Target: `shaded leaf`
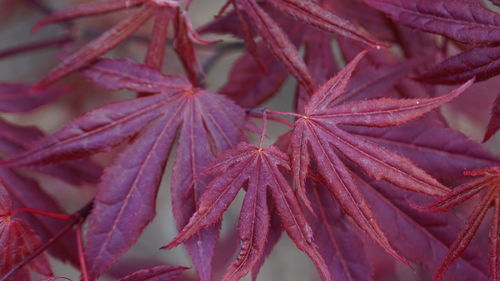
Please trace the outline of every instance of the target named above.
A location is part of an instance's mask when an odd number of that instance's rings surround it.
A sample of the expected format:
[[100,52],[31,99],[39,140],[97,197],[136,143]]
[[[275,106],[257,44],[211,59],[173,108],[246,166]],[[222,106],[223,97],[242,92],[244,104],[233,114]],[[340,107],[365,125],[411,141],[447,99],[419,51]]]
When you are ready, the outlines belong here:
[[14,83],[0,82],[0,111],[4,112],[13,113],[26,112],[35,109],[48,103],[52,102],[63,94],[67,93],[72,88],[66,86],[51,88],[36,92],[31,90],[31,85],[20,83]]
[[465,225],[451,245],[447,253],[436,272],[434,276],[434,281],[440,281],[444,278],[445,274],[452,263],[459,258],[472,241],[487,213],[490,206],[493,205],[494,212],[492,224],[489,236],[490,248],[488,257],[490,268],[491,280],[496,280],[498,276],[499,267],[497,254],[495,254],[498,250],[498,220],[499,206],[498,202],[500,197],[498,190],[500,183],[499,173],[500,169],[497,167],[493,167],[479,170],[466,171],[466,174],[472,176],[482,176],[478,180],[474,180],[463,184],[457,187],[451,192],[437,201],[430,205],[425,207],[418,207],[421,209],[433,212],[438,211],[445,211],[452,207],[457,206],[481,191],[486,192],[481,196],[483,197],[474,209],[467,220]]
[[418,80],[431,83],[440,84],[456,84],[464,82],[476,76],[476,81],[483,81],[495,76],[500,73],[500,47],[485,47],[483,48],[474,48],[451,57],[438,64],[417,78]]
[[116,46],[140,27],[152,16],[154,9],[152,6],[148,6],[141,9],[119,23],[101,35],[73,54],[63,59],[61,63],[53,69],[41,80],[34,85],[34,88],[39,89],[44,88],[69,74],[82,68],[100,56]]
[[269,15],[253,0],[238,0],[237,4],[252,20],[264,40],[268,43],[270,48],[273,52],[295,77],[302,86],[304,86],[311,93],[314,89],[314,83],[308,71],[297,50],[283,31]]
[[97,1],[93,3],[84,4],[80,5],[61,11],[52,14],[46,17],[41,20],[33,27],[32,31],[35,32],[46,25],[63,21],[66,21],[82,17],[91,16],[113,12],[119,10],[136,6],[143,3],[148,0],[110,0],[106,1]]
[[499,93],[496,98],[491,110],[491,114],[490,119],[488,123],[487,130],[484,137],[483,142],[488,141],[500,128],[500,93]]
[[269,0],[270,3],[287,14],[304,22],[315,26],[326,31],[342,35],[365,44],[372,47],[378,46],[380,47],[385,45],[382,43],[378,42],[365,32],[362,31],[349,21],[329,12],[329,11],[321,7],[311,0]]
[[368,5],[383,12],[395,21],[414,28],[429,32],[440,34],[455,40],[467,43],[478,43],[489,44],[495,41],[500,41],[500,15],[486,8],[476,1],[472,2],[456,0],[446,1],[422,0],[416,1],[394,0],[364,0]]
[[260,104],[278,92],[288,76],[288,73],[281,63],[276,60],[273,55],[265,46],[264,42],[258,42],[259,57],[266,62],[267,73],[264,73],[259,65],[251,54],[246,53],[239,58],[234,64],[230,72],[228,80],[220,89],[219,92],[227,96],[241,106],[245,108],[251,108]]

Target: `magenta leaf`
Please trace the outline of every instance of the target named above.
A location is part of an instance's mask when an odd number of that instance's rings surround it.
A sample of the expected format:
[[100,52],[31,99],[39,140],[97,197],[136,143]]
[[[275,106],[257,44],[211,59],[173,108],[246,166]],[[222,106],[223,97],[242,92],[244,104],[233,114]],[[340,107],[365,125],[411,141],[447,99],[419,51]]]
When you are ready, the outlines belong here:
[[445,60],[433,67],[422,75],[416,79],[426,82],[438,84],[455,84],[462,83],[476,76],[476,81],[483,81],[500,74],[500,47],[492,47],[474,48],[451,57]]
[[[288,159],[286,155],[273,146],[258,148],[246,143],[241,143],[238,147],[223,154],[215,160],[205,173],[221,174],[210,182],[200,201],[199,207],[182,231],[165,248],[175,247],[201,230],[212,225],[220,220],[223,213],[229,206],[238,192],[244,185],[248,185],[239,221],[239,234],[242,245],[238,258],[227,270],[222,280],[238,280],[247,274],[260,259],[264,253],[265,242],[268,235],[270,220],[266,196],[268,188],[283,227],[299,249],[305,252],[317,266],[325,280],[330,280],[330,278],[323,259],[312,241],[312,232],[290,186],[277,167],[289,168]],[[243,228],[243,223],[251,223],[250,227]]]
[[476,1],[451,0],[447,1],[422,0],[416,1],[394,0],[365,0],[366,3],[372,7],[383,12],[395,21],[414,28],[429,32],[440,34],[455,40],[467,43],[489,44],[492,42],[500,40],[500,15],[484,7],[483,5]]
[[26,112],[37,108],[53,101],[70,90],[71,87],[64,86],[45,89],[40,91],[31,91],[31,85],[20,83],[14,83],[0,82],[0,111],[4,112],[13,113]]

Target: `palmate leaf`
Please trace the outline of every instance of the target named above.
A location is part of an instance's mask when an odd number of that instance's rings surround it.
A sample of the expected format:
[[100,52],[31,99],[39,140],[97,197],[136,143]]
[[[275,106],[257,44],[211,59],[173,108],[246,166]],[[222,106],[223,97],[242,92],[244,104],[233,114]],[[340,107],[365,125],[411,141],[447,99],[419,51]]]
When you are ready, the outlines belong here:
[[290,169],[288,157],[274,146],[259,148],[246,143],[240,143],[238,147],[225,153],[216,159],[203,173],[221,174],[211,181],[200,199],[199,207],[183,230],[165,248],[173,248],[205,228],[217,223],[234,199],[240,189],[247,185],[247,190],[240,215],[238,226],[241,243],[241,249],[237,259],[227,270],[222,280],[238,280],[245,276],[263,256],[270,225],[270,216],[267,204],[267,196],[269,192],[284,229],[295,243],[298,248],[306,253],[316,265],[324,280],[331,280],[327,267],[316,246],[313,242],[313,233],[307,222],[304,214],[288,182],[278,168]]
[[130,15],[74,53],[64,58],[60,64],[53,69],[42,79],[34,85],[35,89],[44,88],[73,72],[81,69],[93,62],[100,56],[114,48],[141,27],[151,18],[156,18],[144,64],[159,70],[163,61],[169,21],[175,21],[175,49],[183,62],[191,80],[195,85],[198,81],[200,69],[193,50],[193,44],[208,44],[212,42],[203,41],[192,28],[188,18],[176,1],[120,0],[112,0],[110,1],[96,1],[92,3],[78,5],[50,15],[35,25],[33,29],[35,31],[44,26],[49,24],[108,13],[131,8],[139,8]]
[[435,1],[431,0],[408,1],[402,0],[364,0],[367,4],[376,9],[383,12],[395,21],[414,28],[429,32],[436,33],[461,42],[477,44],[489,44],[500,41],[500,15],[484,7],[480,1],[444,0]]
[[345,212],[352,217],[358,226],[366,232],[389,253],[401,261],[407,263],[394,249],[379,226],[372,211],[361,194],[349,170],[342,161],[343,156],[360,167],[369,175],[378,180],[384,179],[402,188],[433,196],[445,194],[449,190],[406,158],[357,136],[350,134],[342,128],[346,125],[374,127],[384,127],[395,126],[408,122],[425,114],[456,97],[472,84],[472,80],[446,95],[430,99],[395,99],[385,98],[336,104],[337,99],[343,94],[354,69],[366,52],[362,52],[334,77],[322,85],[306,105],[304,113],[295,123],[291,141],[293,174],[299,193],[306,205],[311,205],[305,195],[305,182],[312,153],[318,168],[318,172],[324,179],[330,192],[340,204]]
[[[179,134],[179,141],[171,184],[174,214],[180,228],[184,226],[194,211],[198,198],[205,188],[204,179],[195,178],[203,166],[210,162],[214,156],[240,142],[243,137],[240,129],[245,119],[244,111],[222,96],[202,89],[192,88],[190,83],[178,77],[163,75],[145,66],[137,65],[125,60],[103,60],[85,71],[85,75],[104,87],[115,89],[125,88],[136,91],[161,93],[145,97],[122,101],[96,109],[68,123],[65,127],[34,145],[32,150],[4,162],[7,165],[30,165],[76,158],[106,150],[127,140],[132,139],[131,143],[122,151],[112,166],[107,168],[99,185],[93,211],[89,218],[89,228],[85,250],[88,262],[90,279],[94,280],[102,273],[133,244],[154,216],[157,190],[167,159],[175,138]],[[199,236],[188,241],[186,245],[203,280],[211,280],[211,261],[217,236],[216,228],[203,231]]]
[[471,198],[477,194],[483,192],[481,200],[473,210],[464,227],[450,247],[448,252],[436,272],[434,277],[434,281],[441,281],[449,267],[463,253],[470,243],[477,232],[488,211],[489,207],[493,205],[493,214],[489,237],[489,254],[488,256],[490,268],[491,280],[498,280],[500,268],[498,257],[498,226],[500,202],[500,195],[499,191],[500,179],[500,168],[495,167],[480,170],[466,171],[466,174],[473,176],[481,176],[481,178],[468,182],[453,189],[453,191],[430,205],[425,207],[419,207],[419,209],[430,212],[436,212],[447,211],[456,206]]

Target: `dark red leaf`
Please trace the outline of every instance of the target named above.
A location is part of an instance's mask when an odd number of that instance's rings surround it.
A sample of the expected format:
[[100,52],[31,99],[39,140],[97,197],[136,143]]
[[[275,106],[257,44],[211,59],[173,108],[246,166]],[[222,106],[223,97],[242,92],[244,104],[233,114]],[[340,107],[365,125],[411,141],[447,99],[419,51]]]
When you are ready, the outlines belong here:
[[303,201],[310,205],[304,195],[305,183],[310,161],[309,149],[311,151],[321,175],[326,181],[328,189],[337,200],[347,214],[353,217],[354,221],[389,253],[401,261],[406,262],[393,248],[376,221],[373,213],[360,193],[357,186],[353,180],[350,172],[339,157],[339,153],[358,165],[369,175],[378,180],[384,179],[402,188],[430,195],[444,195],[448,190],[424,171],[416,166],[408,159],[359,137],[348,133],[342,129],[342,124],[349,125],[374,127],[397,126],[419,117],[456,97],[470,85],[471,81],[446,95],[430,99],[413,99],[399,100],[386,98],[346,103],[330,107],[345,90],[348,81],[356,65],[366,52],[359,55],[334,77],[322,85],[306,105],[304,115],[296,121],[291,142],[293,162],[292,160],[294,178]]
[[499,93],[496,98],[491,110],[491,114],[490,119],[488,123],[487,130],[484,137],[483,142],[485,142],[489,140],[500,128],[500,93]]
[[439,122],[430,118],[423,119],[396,127],[384,128],[349,127],[348,131],[356,135],[359,135],[398,153],[407,157],[420,167],[424,167],[427,172],[440,181],[452,185],[460,184],[466,179],[462,174],[463,170],[468,170],[493,166],[498,164],[500,160],[484,149],[480,144],[473,141],[462,134],[452,130],[444,126]]
[[[188,223],[175,239],[164,248],[171,248],[181,243],[201,230],[219,221],[223,213],[229,206],[240,189],[247,183],[248,186],[239,221],[239,232],[242,245],[238,259],[228,270],[223,280],[237,280],[246,275],[259,260],[263,254],[265,243],[269,229],[269,216],[265,193],[270,192],[282,225],[299,249],[307,253],[311,259],[317,266],[325,280],[330,280],[324,261],[312,241],[312,232],[290,186],[277,167],[280,166],[289,169],[288,158],[275,147],[258,148],[242,142],[238,147],[223,154],[213,162],[205,173],[212,173],[221,174],[209,183],[206,191],[202,196],[199,207]],[[242,227],[245,222],[251,223],[250,227]]]
[[314,89],[314,83],[307,70],[307,69],[298,52],[294,46],[283,31],[271,17],[253,0],[238,0],[237,4],[252,20],[264,40],[268,43],[270,48],[273,52],[295,77],[301,85],[305,87],[311,93]]
[[500,15],[486,8],[478,2],[455,0],[440,1],[428,0],[411,1],[399,0],[364,0],[370,6],[383,12],[395,21],[411,27],[425,31],[443,35],[455,40],[467,43],[478,43],[489,44],[496,41],[500,41]]
[[153,14],[155,7],[148,6],[141,9],[119,23],[101,35],[73,54],[63,59],[61,63],[53,69],[41,80],[34,85],[34,88],[38,89],[42,89],[59,80],[67,75],[84,67],[100,56],[113,48],[134,32],[146,22]]
[[264,73],[259,65],[251,54],[246,53],[237,60],[231,69],[228,80],[220,89],[219,92],[227,96],[241,106],[245,108],[252,108],[260,104],[277,93],[288,76],[288,73],[281,63],[276,60],[273,55],[265,46],[265,42],[258,42],[258,48],[259,58],[266,63],[267,73]]
[[369,46],[376,47],[386,46],[385,44],[378,42],[365,32],[356,27],[356,26],[347,20],[340,17],[332,13],[318,5],[313,1],[309,0],[269,0],[269,2],[277,8],[283,11],[293,17],[324,30],[330,32],[338,34],[361,42]]
[[109,0],[107,1],[97,1],[93,3],[84,4],[80,5],[61,11],[52,14],[46,17],[40,21],[33,27],[32,31],[35,32],[44,26],[48,24],[56,23],[57,22],[66,21],[82,17],[91,16],[108,13],[119,10],[133,7],[139,5],[143,3],[148,0]]
[[[372,208],[381,227],[386,230],[386,235],[400,253],[409,259],[433,271],[439,266],[442,258],[448,250],[448,246],[453,242],[455,234],[458,233],[462,220],[450,212],[434,214],[423,213],[408,206],[407,200],[423,202],[429,202],[429,199],[416,193],[412,193],[399,189],[394,189],[393,185],[359,177],[356,180],[361,190]],[[484,252],[470,246],[467,252],[451,266],[449,272],[450,280],[462,281],[477,280],[488,281],[485,263],[486,256]]]
[[204,79],[204,72],[196,57],[194,47],[194,43],[206,45],[212,43],[207,41],[203,41],[192,27],[186,12],[178,8],[176,12],[174,24],[175,24],[175,32],[174,49],[180,58],[191,83],[196,86],[200,86],[200,84]]
[[416,79],[426,82],[438,84],[456,84],[464,82],[476,76],[476,81],[483,81],[495,76],[500,73],[500,47],[485,47],[483,48],[474,48],[451,57],[438,64]]
[[310,199],[314,208],[316,216],[310,215],[307,220],[310,223],[314,233],[314,240],[329,269],[332,280],[361,281],[373,281],[371,267],[366,257],[362,242],[357,233],[347,221],[347,217],[343,214],[341,209],[328,193],[327,189],[323,186],[316,185],[309,181]]
[[[476,233],[486,214],[489,207],[495,200],[495,198],[498,198],[498,191],[494,188],[490,188],[490,189],[482,201],[478,205],[474,210],[468,219],[465,226],[450,247],[447,254],[442,263],[438,269],[434,277],[434,281],[441,281],[443,278],[445,273],[448,269],[451,263],[453,263],[463,252],[467,247]],[[496,267],[495,271],[499,270]]]
[[498,203],[500,196],[498,192],[498,187],[500,184],[499,171],[499,167],[482,169],[470,171],[466,171],[466,174],[472,176],[481,176],[480,178],[464,184],[457,187],[451,192],[439,200],[426,207],[420,207],[418,208],[433,212],[440,211],[445,211],[454,206],[456,206],[475,195],[481,191],[486,191],[481,200],[474,209],[467,220],[465,225],[451,245],[447,253],[436,272],[434,276],[434,281],[440,281],[444,278],[445,274],[452,263],[459,258],[469,245],[485,217],[490,206],[493,205],[494,212],[492,225],[490,229],[489,239],[490,247],[488,258],[490,267],[491,280],[496,280],[498,276],[498,258],[496,255],[498,244]]

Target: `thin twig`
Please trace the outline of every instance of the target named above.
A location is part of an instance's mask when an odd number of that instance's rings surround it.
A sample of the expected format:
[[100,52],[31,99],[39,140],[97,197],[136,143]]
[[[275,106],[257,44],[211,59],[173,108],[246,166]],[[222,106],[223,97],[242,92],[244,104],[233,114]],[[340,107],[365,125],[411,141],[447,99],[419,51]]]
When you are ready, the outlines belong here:
[[87,266],[83,252],[83,242],[82,237],[81,228],[83,221],[82,217],[81,219],[80,217],[80,221],[76,231],[76,237],[77,241],[78,253],[80,265],[83,281],[89,281]]

